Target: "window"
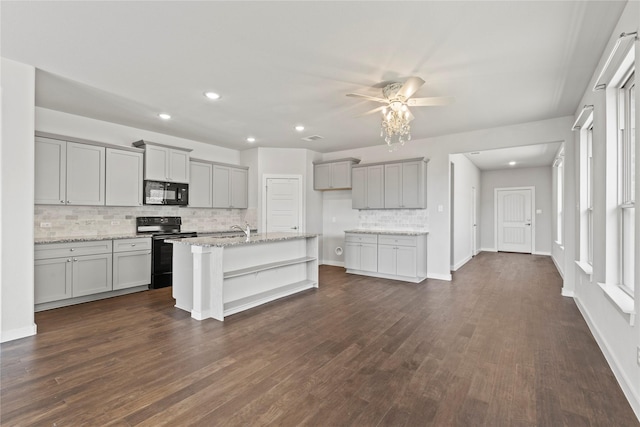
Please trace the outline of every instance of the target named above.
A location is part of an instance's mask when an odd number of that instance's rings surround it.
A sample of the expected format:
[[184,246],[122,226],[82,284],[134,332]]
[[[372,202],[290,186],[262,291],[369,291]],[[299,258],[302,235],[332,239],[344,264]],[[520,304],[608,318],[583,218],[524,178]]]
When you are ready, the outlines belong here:
[[625,79],[618,92],[618,125],[619,129],[618,148],[618,203],[620,223],[620,244],[619,250],[620,272],[620,285],[627,292],[633,295],[634,289],[635,217],[635,77],[632,69],[629,76]]
[[556,193],[557,197],[556,210],[557,214],[556,237],[557,244],[562,245],[563,243],[563,223],[564,185],[564,147],[563,145],[554,164],[557,168],[556,179]]
[[587,263],[592,266],[593,262],[593,182],[593,124],[591,123],[587,129],[586,134],[586,181],[585,179],[586,187],[586,257]]

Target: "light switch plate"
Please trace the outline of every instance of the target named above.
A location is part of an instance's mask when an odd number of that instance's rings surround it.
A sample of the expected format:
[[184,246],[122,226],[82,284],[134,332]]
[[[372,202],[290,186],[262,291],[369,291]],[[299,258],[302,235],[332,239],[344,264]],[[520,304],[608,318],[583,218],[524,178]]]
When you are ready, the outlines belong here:
[[542,209],[536,209],[536,214],[542,214]]

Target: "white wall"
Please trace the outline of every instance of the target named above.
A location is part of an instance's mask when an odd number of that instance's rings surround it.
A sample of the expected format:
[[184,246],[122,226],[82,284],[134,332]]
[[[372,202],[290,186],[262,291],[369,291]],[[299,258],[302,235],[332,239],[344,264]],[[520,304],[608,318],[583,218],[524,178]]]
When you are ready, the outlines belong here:
[[[629,316],[622,313],[597,284],[616,275],[607,270],[606,257],[615,256],[616,247],[607,247],[607,242],[615,239],[617,231],[613,228],[607,229],[608,219],[615,218],[617,213],[607,207],[607,200],[616,200],[616,185],[604,186],[608,162],[615,162],[615,154],[607,158],[607,146],[615,143],[615,131],[607,132],[615,126],[615,117],[607,117],[605,97],[613,95],[608,91],[592,91],[593,84],[620,34],[637,31],[640,24],[640,3],[629,1],[614,31],[577,109],[575,119],[584,105],[593,105],[594,123],[593,148],[594,164],[594,234],[593,275],[588,275],[573,262],[579,258],[579,241],[577,221],[569,219],[565,223],[564,247],[565,267],[565,294],[574,296],[577,304],[636,414],[640,419],[640,367],[637,362],[637,352],[640,345],[640,329],[638,318],[631,326]],[[565,213],[574,212],[580,183],[576,178],[576,166],[579,162],[579,132],[574,132],[575,138],[565,146]],[[634,306],[636,314],[640,312],[640,217],[636,209],[635,261],[636,273]],[[640,200],[640,174],[636,173],[636,200]],[[640,44],[635,42],[636,71],[640,55]],[[636,153],[640,151],[640,130],[636,128]],[[636,121],[640,121],[640,99],[636,98]],[[640,159],[636,155],[636,171],[640,170]]]
[[[428,192],[427,199],[429,224],[428,251],[428,277],[450,280],[450,235],[449,190],[449,155],[473,151],[569,140],[573,138],[570,128],[573,123],[573,116],[553,119],[418,140],[413,140],[395,152],[389,152],[381,140],[377,146],[324,154],[323,160],[329,160],[350,157],[362,159],[360,164],[406,158],[425,157],[430,159],[427,169]],[[332,198],[327,194],[324,199],[324,231],[333,229],[331,219],[336,216],[336,222],[349,223],[354,214],[350,204],[339,198]],[[332,242],[326,246],[336,245],[337,234],[332,233]],[[437,209],[440,204],[444,208],[441,213]],[[325,256],[331,253],[330,249],[325,251]]]
[[1,195],[0,254],[0,287],[1,291],[0,308],[0,342],[11,340],[35,334],[36,328],[34,321],[33,232],[34,166],[34,117],[35,71],[33,67],[2,58],[0,86],[2,93],[2,142],[0,151]]
[[508,169],[489,171],[483,171],[481,175],[481,246],[484,250],[493,251],[497,250],[495,239],[495,207],[494,192],[495,188],[512,187],[535,187],[535,209],[543,211],[539,214],[534,214],[533,222],[535,241],[535,245],[532,249],[533,253],[551,255],[552,230],[551,225],[553,216],[552,207],[552,189],[551,185],[552,177],[552,167],[540,167],[538,168],[528,168]]
[[450,163],[454,163],[454,168],[452,212],[453,224],[452,222],[453,234],[452,250],[453,258],[451,262],[451,270],[455,271],[461,267],[474,256],[473,239],[473,233],[476,232],[476,242],[480,242],[479,238],[480,226],[474,230],[473,223],[473,189],[476,188],[476,208],[477,216],[480,217],[481,172],[464,154],[454,154],[450,156]]

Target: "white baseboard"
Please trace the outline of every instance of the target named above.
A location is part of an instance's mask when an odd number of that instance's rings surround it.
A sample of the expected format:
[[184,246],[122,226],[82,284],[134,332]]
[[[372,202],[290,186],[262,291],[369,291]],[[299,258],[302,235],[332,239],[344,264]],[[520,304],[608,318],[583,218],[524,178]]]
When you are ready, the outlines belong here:
[[430,279],[442,280],[447,281],[451,281],[452,279],[452,275],[450,274],[438,274],[428,273],[427,271],[427,278]]
[[563,287],[561,291],[561,295],[565,297],[570,297],[574,298],[575,296],[575,294],[573,290],[569,290],[564,287]]
[[560,267],[555,258],[556,257],[551,256],[551,258],[556,268],[563,280],[564,280],[564,275],[563,271]]
[[497,252],[497,249],[495,248],[482,248],[481,247],[480,252]]
[[633,384],[620,367],[619,361],[610,350],[606,340],[593,322],[586,308],[581,303],[578,297],[574,297],[574,300],[585,321],[607,361],[635,414],[640,422],[640,397],[631,385]]
[[539,255],[548,256],[552,256],[551,252],[543,251],[535,251],[531,253],[534,255]]
[[320,264],[321,265],[327,265],[339,267],[344,267],[344,262],[327,260],[323,260]]
[[3,331],[0,336],[0,342],[6,342],[31,336],[36,335],[37,331],[37,326],[35,323],[31,326],[26,327],[7,331]]
[[453,270],[451,271],[456,271],[472,259],[472,256],[468,256],[454,265],[451,269]]

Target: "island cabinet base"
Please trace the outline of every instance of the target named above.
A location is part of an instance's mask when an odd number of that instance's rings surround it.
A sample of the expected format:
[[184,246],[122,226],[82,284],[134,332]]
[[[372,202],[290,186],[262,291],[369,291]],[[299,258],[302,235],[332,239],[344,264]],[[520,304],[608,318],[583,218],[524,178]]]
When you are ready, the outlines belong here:
[[223,321],[224,317],[307,289],[318,287],[318,237],[314,236],[288,240],[261,242],[253,244],[222,246],[195,246],[174,244],[173,269],[173,295],[176,300],[176,307],[191,313],[191,317],[198,320],[209,318]]

